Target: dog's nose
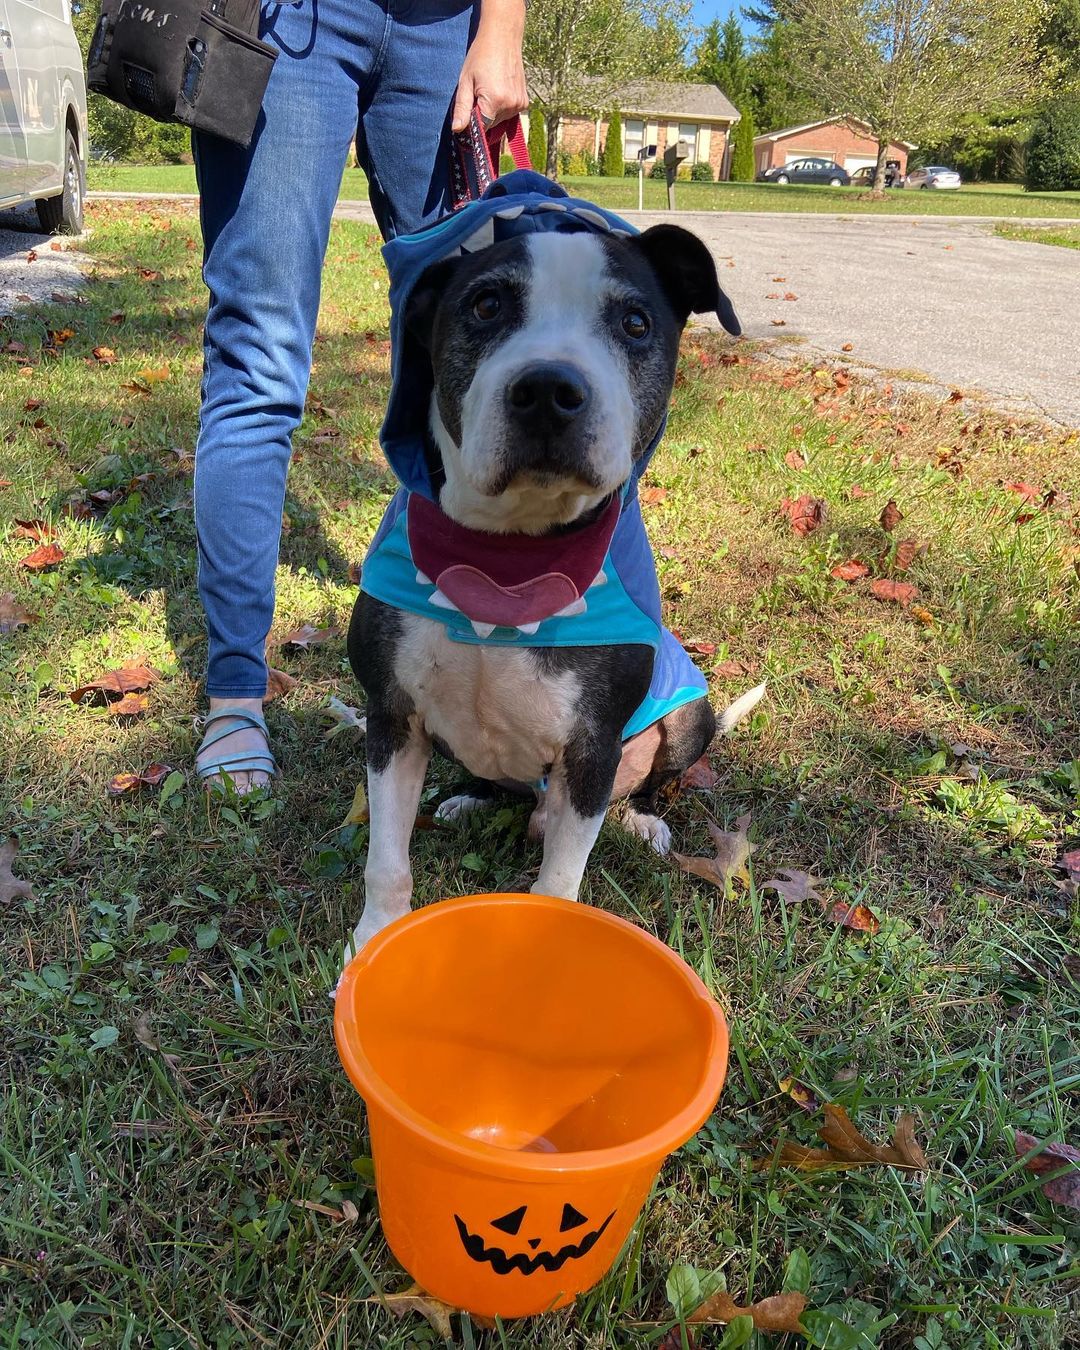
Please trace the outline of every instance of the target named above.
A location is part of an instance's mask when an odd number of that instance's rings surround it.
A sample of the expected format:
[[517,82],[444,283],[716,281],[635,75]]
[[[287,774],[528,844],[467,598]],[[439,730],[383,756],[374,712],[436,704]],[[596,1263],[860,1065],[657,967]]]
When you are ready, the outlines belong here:
[[516,420],[534,425],[541,423],[555,429],[568,425],[585,410],[589,401],[589,388],[580,371],[570,364],[561,362],[545,362],[532,365],[519,372],[507,387],[506,399],[510,416]]

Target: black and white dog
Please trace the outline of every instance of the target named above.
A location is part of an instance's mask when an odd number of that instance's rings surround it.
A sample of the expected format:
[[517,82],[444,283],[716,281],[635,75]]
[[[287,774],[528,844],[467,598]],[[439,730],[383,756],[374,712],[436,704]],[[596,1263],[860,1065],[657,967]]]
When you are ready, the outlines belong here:
[[[429,454],[440,512],[468,532],[564,541],[590,529],[605,514],[661,431],[674,381],[680,336],[690,313],[729,309],[708,249],[691,233],[665,224],[635,236],[548,232],[519,237],[432,264],[410,292],[405,320],[413,340],[432,363]],[[704,696],[686,702],[627,741],[623,730],[650,690],[655,649],[613,638],[610,646],[492,646],[452,640],[439,617],[404,611],[362,592],[356,603],[348,639],[349,660],[367,695],[367,749],[370,831],[365,907],[352,939],[357,951],[379,928],[409,911],[412,892],[409,843],[432,747],[451,755],[487,786],[443,802],[437,815],[450,820],[487,800],[491,785],[541,785],[530,833],[543,836],[543,860],[533,891],[576,900],[589,856],[612,800],[629,799],[623,823],[662,854],[669,848],[671,831],[655,814],[655,793],[702,755],[718,730],[718,720]],[[761,698],[763,686],[741,697],[719,720],[725,732]],[[435,591],[431,604],[450,604]]]

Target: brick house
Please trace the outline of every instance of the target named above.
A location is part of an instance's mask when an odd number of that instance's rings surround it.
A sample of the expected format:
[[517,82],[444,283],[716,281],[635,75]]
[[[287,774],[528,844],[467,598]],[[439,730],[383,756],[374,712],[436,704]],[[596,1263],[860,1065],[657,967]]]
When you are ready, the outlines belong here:
[[[866,123],[850,117],[838,116],[812,123],[783,129],[754,137],[755,173],[809,156],[830,158],[851,173],[864,166],[877,164],[877,144]],[[899,160],[901,173],[906,173],[908,154],[916,146],[902,141],[890,142],[888,158]]]
[[[730,159],[728,138],[740,115],[717,85],[712,84],[644,81],[627,84],[609,100],[621,110],[624,161],[636,161],[639,149],[654,144],[661,159],[667,146],[678,141],[688,163],[708,162],[714,177],[726,178]],[[606,116],[567,115],[559,120],[558,149],[566,153],[586,152],[598,158],[606,143],[608,124]],[[653,160],[645,160],[647,171]]]

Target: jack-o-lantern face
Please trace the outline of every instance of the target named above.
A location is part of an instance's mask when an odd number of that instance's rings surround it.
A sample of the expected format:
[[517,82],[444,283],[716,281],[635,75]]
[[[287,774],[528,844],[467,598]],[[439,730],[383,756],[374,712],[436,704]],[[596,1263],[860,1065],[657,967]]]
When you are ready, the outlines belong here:
[[567,1261],[581,1258],[591,1250],[604,1232],[614,1216],[614,1210],[597,1228],[582,1232],[588,1223],[588,1218],[568,1203],[563,1205],[559,1226],[559,1235],[575,1234],[575,1239],[556,1244],[552,1242],[549,1250],[542,1250],[543,1237],[533,1235],[536,1225],[527,1221],[528,1206],[524,1205],[491,1221],[488,1226],[512,1237],[525,1233],[524,1245],[530,1251],[515,1251],[487,1242],[481,1234],[470,1230],[460,1216],[455,1215],[455,1221],[464,1249],[473,1261],[489,1263],[496,1274],[504,1275],[516,1270],[525,1276],[541,1269],[551,1272],[559,1270]]

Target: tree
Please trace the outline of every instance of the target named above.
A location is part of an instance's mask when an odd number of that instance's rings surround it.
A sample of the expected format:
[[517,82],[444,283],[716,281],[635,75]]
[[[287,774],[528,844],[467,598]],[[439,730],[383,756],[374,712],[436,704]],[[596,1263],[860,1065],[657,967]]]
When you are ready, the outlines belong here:
[[800,77],[806,86],[819,88],[831,113],[850,115],[867,123],[879,145],[873,190],[881,192],[890,142],[901,138],[931,141],[955,130],[965,117],[1032,96],[1046,79],[1045,63],[1039,60],[1038,40],[1050,11],[1046,0],[798,0],[798,16],[793,26],[806,54]]
[[632,80],[685,76],[684,56],[691,0],[531,0],[527,13],[523,50],[529,85],[530,108],[545,121],[547,144],[546,169],[551,177],[557,176],[558,156],[557,135],[560,118],[572,112],[596,117],[614,102],[620,87]]
[[812,122],[826,114],[818,90],[803,83],[802,69],[807,57],[794,31],[798,0],[762,0],[758,7],[743,8],[742,15],[758,27],[747,61],[749,99],[757,130],[774,131],[784,127]]
[[601,171],[604,176],[621,178],[624,173],[621,114],[617,105],[611,112],[608,122],[608,129],[602,157]]
[[753,182],[755,174],[753,141],[755,132],[752,112],[748,100],[740,110],[740,119],[734,129],[732,140],[732,157],[730,177],[733,181],[744,182]]
[[543,172],[547,163],[547,139],[544,120],[540,113],[530,115],[527,145],[530,160],[534,168]]
[[737,18],[732,12],[722,26],[716,19],[707,28],[697,50],[693,72],[695,78],[717,85],[733,104],[740,108],[746,100],[749,92],[749,78],[745,40]]
[[1043,106],[1036,120],[1027,150],[1025,186],[1030,190],[1037,191],[1077,190],[1080,186],[1080,97],[1074,94],[1061,96]]

